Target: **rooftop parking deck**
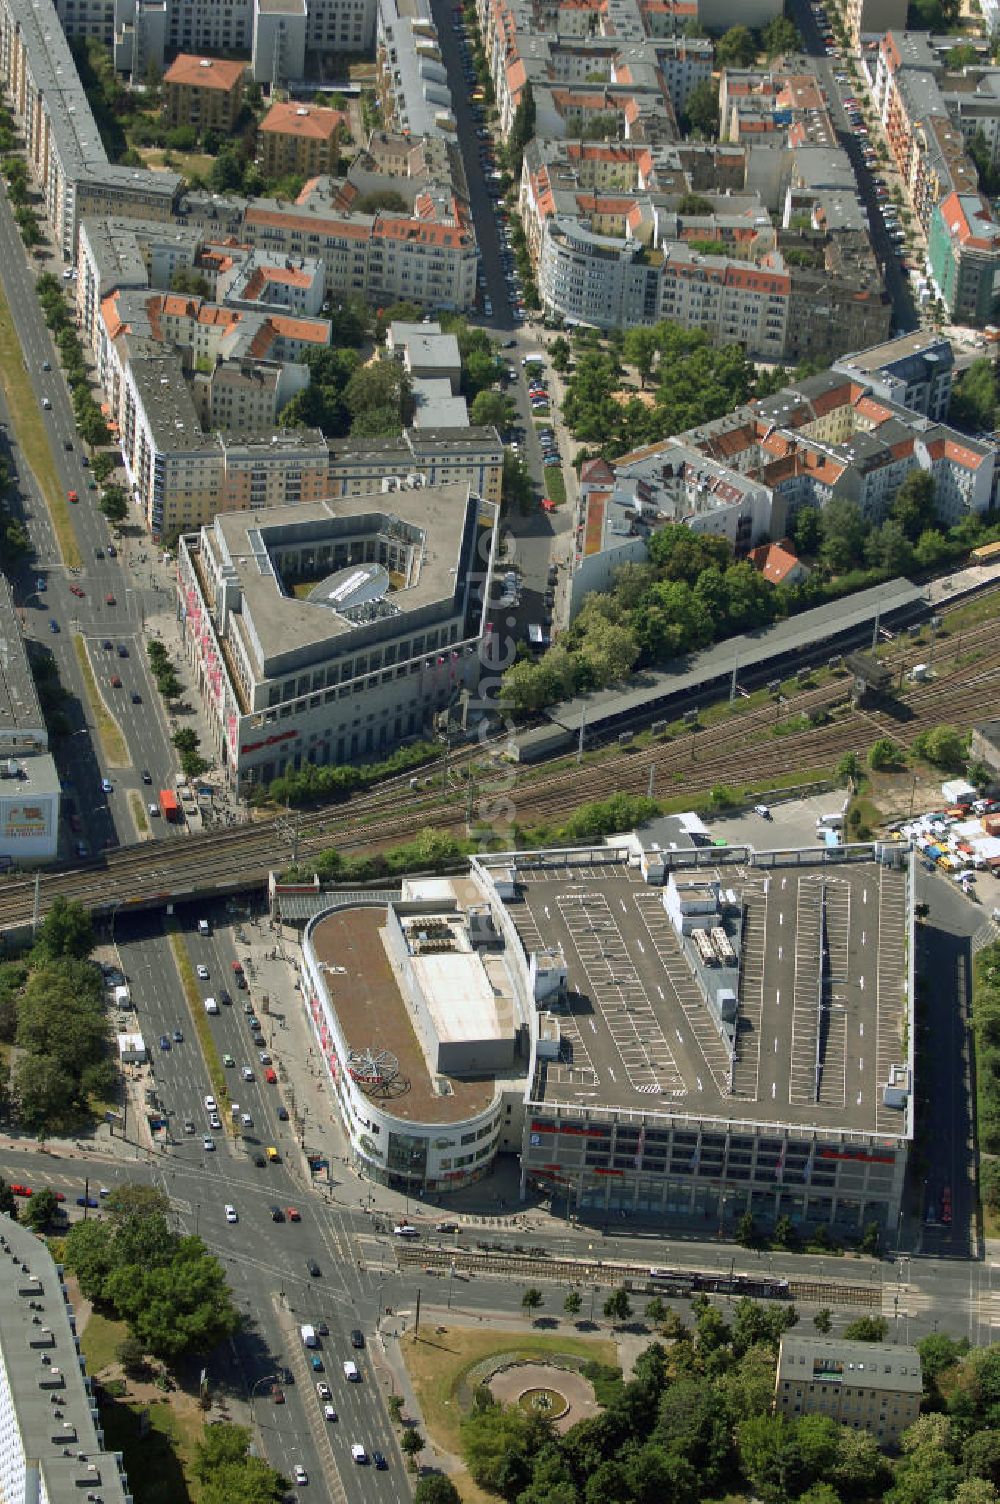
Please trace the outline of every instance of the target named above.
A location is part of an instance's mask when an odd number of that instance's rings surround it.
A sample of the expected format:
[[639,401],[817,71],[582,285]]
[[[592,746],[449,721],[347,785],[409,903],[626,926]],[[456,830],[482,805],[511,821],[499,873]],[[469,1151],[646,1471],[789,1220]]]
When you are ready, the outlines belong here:
[[904,1134],[907,1114],[882,1102],[891,1067],[905,1062],[902,1038],[907,1002],[907,876],[871,861],[829,862],[805,851],[800,861],[764,866],[698,866],[697,877],[717,880],[744,904],[736,1060],[731,1059],[663,905],[664,889],[645,885],[638,871],[619,866],[520,868],[522,901],[510,904],[510,913],[527,951],[561,944],[568,968],[568,1001],[559,1015],[563,1041],[560,1059],[540,1068],[535,1092],[548,1103],[664,1111],[868,1133]]

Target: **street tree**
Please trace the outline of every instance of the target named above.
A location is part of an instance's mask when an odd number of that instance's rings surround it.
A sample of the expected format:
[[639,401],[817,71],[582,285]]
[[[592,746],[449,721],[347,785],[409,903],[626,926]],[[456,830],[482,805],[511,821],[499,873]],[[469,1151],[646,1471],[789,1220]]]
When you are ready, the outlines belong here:
[[738,25],[729,28],[716,43],[715,52],[715,68],[746,68],[753,62],[757,54],[757,46],[750,30],[746,26]]
[[542,1292],[535,1287],[528,1287],[523,1293],[521,1302],[522,1306],[526,1313],[531,1314],[541,1306],[543,1302]]
[[936,520],[935,485],[933,477],[927,470],[915,469],[905,478],[897,491],[890,508],[890,517],[899,524],[906,538],[914,544],[924,530],[932,526]]
[[574,1318],[579,1315],[582,1305],[582,1297],[578,1290],[570,1290],[564,1299],[563,1306],[564,1312],[569,1316]]
[[74,1095],[74,1084],[72,1078],[68,1077],[61,1062],[52,1056],[25,1053],[16,1062],[12,1070],[10,1089],[13,1106],[20,1124],[30,1130],[48,1131],[68,1126],[72,1118]]
[[881,771],[889,769],[896,765],[900,757],[900,750],[894,741],[888,737],[880,737],[875,740],[869,751],[868,760],[870,768],[874,771]]
[[[35,1233],[44,1232],[55,1216],[59,1205],[55,1192],[49,1187],[38,1188],[28,1201],[24,1211],[24,1221]],[[1,1194],[0,1196],[0,1210],[4,1209]]]
[[90,914],[79,902],[56,895],[51,907],[36,931],[32,952],[32,961],[57,960],[68,958],[83,959],[90,955],[95,943],[95,938]]
[[830,1308],[823,1307],[813,1316],[813,1324],[819,1334],[824,1335],[828,1335],[832,1328],[832,1313]]
[[658,1296],[654,1296],[647,1303],[645,1310],[646,1319],[656,1325],[663,1323],[667,1316],[669,1309],[664,1301]]
[[414,1492],[414,1504],[461,1504],[461,1496],[451,1479],[446,1474],[431,1474],[422,1478],[417,1482]]
[[415,1466],[416,1458],[425,1447],[425,1439],[417,1428],[411,1426],[404,1430],[400,1439],[400,1447],[411,1466]]
[[880,1316],[863,1316],[856,1319],[845,1327],[843,1335],[846,1341],[852,1341],[881,1342],[885,1340],[887,1325],[885,1318]]
[[604,1303],[603,1310],[604,1316],[617,1324],[623,1324],[631,1318],[633,1310],[628,1293],[624,1287],[617,1287],[607,1298]]
[[128,514],[128,502],[126,493],[123,487],[117,484],[113,484],[105,487],[99,505],[102,513],[112,525],[118,525],[125,521]]

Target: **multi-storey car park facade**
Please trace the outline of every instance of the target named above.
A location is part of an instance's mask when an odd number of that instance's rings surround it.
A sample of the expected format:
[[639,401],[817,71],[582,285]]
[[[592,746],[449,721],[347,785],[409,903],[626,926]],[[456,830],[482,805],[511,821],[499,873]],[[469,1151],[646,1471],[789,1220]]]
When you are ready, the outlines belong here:
[[478,683],[495,543],[496,508],[462,485],[414,488],[377,497],[307,503],[260,512],[220,513],[209,526],[179,539],[178,604],[185,644],[212,728],[216,753],[232,784],[244,791],[306,764],[337,764],[378,759],[403,740],[430,732],[432,717]]
[[305,936],[305,1001],[359,1167],[376,1180],[413,1192],[440,1193],[486,1173],[500,1151],[520,1155],[523,1189],[538,1187],[571,1212],[659,1214],[725,1230],[747,1209],[765,1223],[787,1214],[798,1224],[896,1227],[913,1124],[913,910],[910,854],[898,845],[770,852],[699,845],[679,831],[669,850],[652,845],[511,853],[472,860],[468,878],[408,881],[389,908],[333,909],[313,920]]

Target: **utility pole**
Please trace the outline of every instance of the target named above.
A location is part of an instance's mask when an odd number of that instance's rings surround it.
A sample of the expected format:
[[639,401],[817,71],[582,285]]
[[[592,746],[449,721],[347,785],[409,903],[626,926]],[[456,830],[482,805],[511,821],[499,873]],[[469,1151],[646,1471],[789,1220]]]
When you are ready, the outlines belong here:
[[737,690],[738,655],[734,653],[734,660],[731,679],[730,694],[729,699],[730,705],[734,702]]
[[874,619],[872,645],[871,651],[874,657],[877,649],[879,629],[880,613],[880,605],[876,603],[876,610]]
[[40,904],[40,871],[36,871],[34,885],[34,897],[32,921],[32,928],[33,936],[36,932],[39,924]]
[[655,764],[651,763],[649,770],[647,797],[651,800],[654,798],[655,772]]
[[585,707],[581,712],[581,718],[578,737],[577,760],[578,764],[582,763],[584,747],[585,723]]

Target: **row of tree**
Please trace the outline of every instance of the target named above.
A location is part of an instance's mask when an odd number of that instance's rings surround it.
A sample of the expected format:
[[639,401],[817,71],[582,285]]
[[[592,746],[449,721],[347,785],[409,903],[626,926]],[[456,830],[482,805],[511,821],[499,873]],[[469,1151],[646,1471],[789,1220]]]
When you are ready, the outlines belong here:
[[417,743],[397,749],[387,760],[369,764],[330,764],[321,766],[311,763],[304,764],[301,769],[289,771],[274,780],[257,794],[259,801],[295,807],[300,807],[343,798],[372,784],[399,776],[426,763],[436,755],[437,750],[433,743]]
[[64,1259],[76,1275],[83,1295],[127,1324],[133,1341],[141,1345],[142,1352],[173,1363],[188,1353],[207,1354],[238,1329],[239,1317],[226,1284],[224,1270],[199,1237],[181,1236],[168,1224],[169,1201],[165,1194],[149,1185],[128,1182],[113,1191],[104,1204],[106,1217],[75,1222],[65,1237]]
[[174,665],[163,643],[158,639],[151,639],[147,649],[151,671],[159,691],[164,698],[171,699],[178,697],[182,687]]
[[994,1209],[1000,1209],[1000,1143],[1000,941],[995,941],[980,951],[975,960],[972,1006],[972,1026],[975,1045],[976,1095],[979,1145],[981,1158],[981,1189],[984,1200]]
[[12,1111],[21,1125],[40,1134],[69,1128],[93,1110],[95,1103],[107,1101],[116,1088],[116,1074],[110,1055],[103,982],[100,970],[89,958],[95,940],[89,916],[82,907],[58,896],[38,931],[34,945],[25,957],[0,963],[0,1040],[17,1047],[16,1058],[7,1083]]
[[63,362],[64,372],[70,391],[76,425],[81,436],[90,447],[107,444],[110,436],[101,408],[92,395],[84,364],[82,347],[68,310],[61,282],[50,273],[44,273],[37,279],[36,290],[47,326],[53,331],[55,342]]

